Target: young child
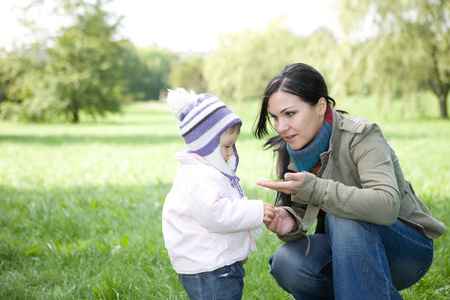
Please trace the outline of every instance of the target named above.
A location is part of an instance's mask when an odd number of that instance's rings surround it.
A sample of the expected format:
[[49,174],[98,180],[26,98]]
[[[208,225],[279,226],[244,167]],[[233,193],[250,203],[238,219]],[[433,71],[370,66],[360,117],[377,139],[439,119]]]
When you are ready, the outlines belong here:
[[251,252],[257,251],[253,237],[265,219],[267,215],[273,217],[273,205],[259,200],[249,200],[245,197],[235,173],[238,165],[238,157],[235,144],[243,122],[226,105],[213,95],[188,93],[182,87],[168,93],[167,103],[171,112],[179,121],[181,135],[184,139],[187,149],[177,153],[175,157],[180,164],[171,189],[165,200],[162,215],[162,225],[165,244],[173,267],[178,274],[181,282],[190,299],[241,299],[245,272],[243,262]]

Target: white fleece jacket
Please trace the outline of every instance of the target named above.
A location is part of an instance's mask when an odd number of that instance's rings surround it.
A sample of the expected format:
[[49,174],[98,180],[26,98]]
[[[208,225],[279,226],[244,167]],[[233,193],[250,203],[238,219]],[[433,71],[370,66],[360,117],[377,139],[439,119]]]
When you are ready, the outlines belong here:
[[256,245],[249,230],[259,228],[263,221],[264,208],[262,200],[249,200],[245,197],[241,198],[237,189],[231,186],[230,180],[200,156],[182,151],[177,153],[175,157],[180,163],[173,185],[165,200],[162,215],[162,226],[165,244],[173,267],[178,274],[192,274],[212,271],[216,269],[245,259],[250,253],[256,251]]

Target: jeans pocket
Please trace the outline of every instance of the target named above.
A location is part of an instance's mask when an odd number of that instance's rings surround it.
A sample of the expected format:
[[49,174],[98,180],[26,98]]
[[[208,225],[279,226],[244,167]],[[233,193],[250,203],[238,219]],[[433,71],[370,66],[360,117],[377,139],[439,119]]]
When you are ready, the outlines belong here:
[[231,265],[220,268],[215,272],[217,277],[222,278],[234,278],[232,277],[239,278],[244,278],[245,274],[245,270],[241,262],[238,262]]
[[228,266],[220,269],[220,272],[218,272],[217,276],[221,278],[233,277],[231,276],[235,273],[235,268],[231,267],[232,266]]

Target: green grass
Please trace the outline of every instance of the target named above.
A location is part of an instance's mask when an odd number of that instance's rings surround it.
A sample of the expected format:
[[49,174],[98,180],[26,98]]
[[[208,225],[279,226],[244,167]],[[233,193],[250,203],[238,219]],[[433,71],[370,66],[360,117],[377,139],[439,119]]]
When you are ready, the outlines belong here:
[[[123,115],[111,116],[104,120],[79,124],[21,124],[0,122],[0,299],[187,299],[167,256],[161,232],[161,211],[165,196],[169,190],[177,168],[174,153],[184,148],[176,120],[158,104],[138,103],[126,107]],[[408,119],[404,121],[383,118],[379,123],[399,157],[405,173],[434,216],[449,225],[450,209],[450,161],[447,156],[450,145],[450,122],[427,118],[427,120]],[[230,105],[245,121],[238,143],[240,165],[238,171],[244,190],[249,198],[272,201],[274,194],[256,186],[256,180],[273,178],[271,153],[260,150],[263,142],[252,138],[251,129],[257,110],[256,103],[242,105],[236,104]],[[268,258],[282,243],[266,229],[257,240],[258,252],[251,255],[246,267],[244,299],[293,299],[276,285],[269,273]],[[405,299],[448,299],[450,295],[449,272],[450,268],[448,232],[435,242],[435,261],[431,269],[419,283],[402,293]],[[376,116],[366,105],[357,105],[347,100],[351,113],[368,115],[373,121]]]

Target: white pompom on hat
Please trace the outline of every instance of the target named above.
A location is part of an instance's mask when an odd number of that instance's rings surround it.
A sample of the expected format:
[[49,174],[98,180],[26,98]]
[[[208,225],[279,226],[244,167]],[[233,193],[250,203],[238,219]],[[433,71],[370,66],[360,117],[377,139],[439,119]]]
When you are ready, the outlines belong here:
[[190,93],[180,87],[174,90],[170,90],[167,99],[167,104],[172,115],[179,120],[181,115],[186,113],[189,108],[190,104],[195,104],[198,98],[198,96],[191,89]]

